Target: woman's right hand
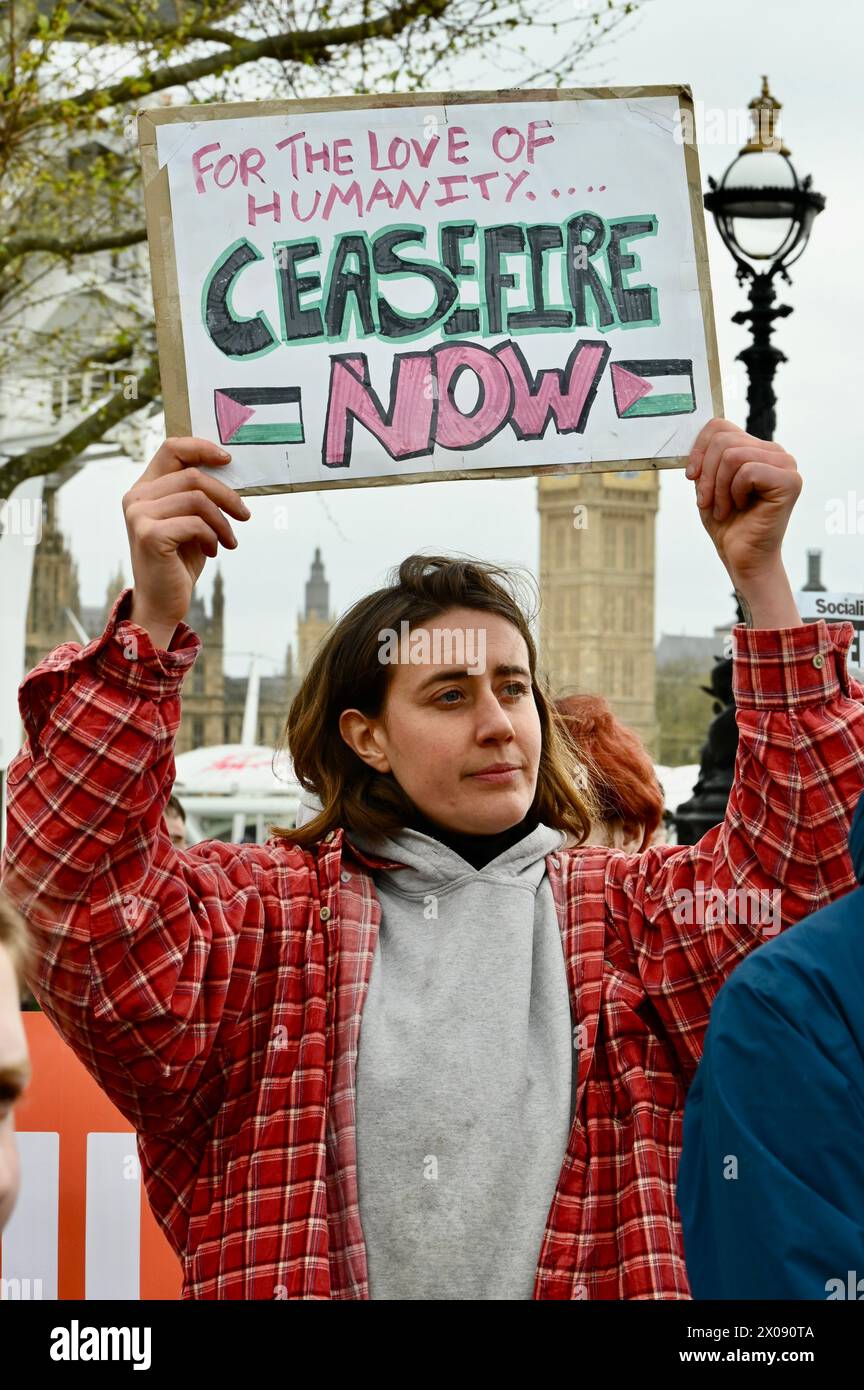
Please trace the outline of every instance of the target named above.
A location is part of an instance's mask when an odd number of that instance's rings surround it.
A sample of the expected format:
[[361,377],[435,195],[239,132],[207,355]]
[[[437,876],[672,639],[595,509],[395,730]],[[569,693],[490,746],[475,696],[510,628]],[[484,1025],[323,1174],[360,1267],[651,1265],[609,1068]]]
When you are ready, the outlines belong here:
[[167,650],[176,627],[188,611],[194,586],[201,573],[207,556],[215,557],[220,542],[233,550],[238,543],[225,512],[242,521],[252,515],[237,492],[196,465],[214,466],[230,462],[230,456],[216,444],[197,438],[169,438],[163,443],[144,472],[122,499],[135,581],[130,619],[148,630],[155,645]]

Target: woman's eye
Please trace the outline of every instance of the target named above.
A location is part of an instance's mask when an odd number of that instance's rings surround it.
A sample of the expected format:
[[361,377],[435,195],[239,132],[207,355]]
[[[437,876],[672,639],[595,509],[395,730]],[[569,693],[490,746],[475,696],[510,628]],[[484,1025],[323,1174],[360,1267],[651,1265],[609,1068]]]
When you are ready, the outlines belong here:
[[[518,682],[514,682],[502,688],[502,694],[508,695],[508,698],[520,698],[529,694],[529,689],[524,683]],[[462,696],[463,692],[456,688],[443,692],[436,698],[436,701],[448,705],[455,706],[459,701],[448,700],[444,697],[452,695]]]

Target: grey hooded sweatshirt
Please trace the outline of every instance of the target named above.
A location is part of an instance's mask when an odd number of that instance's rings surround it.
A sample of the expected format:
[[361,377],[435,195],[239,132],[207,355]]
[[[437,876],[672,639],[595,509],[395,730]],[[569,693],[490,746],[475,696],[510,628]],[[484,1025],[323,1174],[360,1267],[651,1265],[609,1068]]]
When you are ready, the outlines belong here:
[[546,1220],[566,1150],[572,1114],[573,1031],[561,936],[544,858],[564,843],[564,832],[539,825],[478,870],[445,843],[408,827],[391,839],[346,835],[360,848],[408,867],[373,873],[383,916],[361,1023],[356,1084],[359,1210],[366,1244],[371,1298],[398,1300],[530,1300]]

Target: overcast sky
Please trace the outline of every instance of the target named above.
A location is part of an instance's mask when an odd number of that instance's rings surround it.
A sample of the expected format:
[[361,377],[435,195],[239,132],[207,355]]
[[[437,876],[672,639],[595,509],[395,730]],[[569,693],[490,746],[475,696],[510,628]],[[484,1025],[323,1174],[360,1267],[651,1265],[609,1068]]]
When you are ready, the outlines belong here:
[[[864,590],[864,535],[826,533],[826,502],[852,494],[864,500],[860,429],[845,416],[862,394],[861,351],[853,338],[864,307],[859,248],[862,195],[860,56],[864,27],[858,0],[824,0],[819,6],[791,5],[784,0],[647,0],[636,17],[571,85],[618,85],[687,82],[704,108],[730,110],[757,96],[763,71],[769,74],[772,92],[783,102],[783,135],[800,175],[811,173],[828,204],[814,225],[811,242],[781,296],[796,312],[779,325],[775,340],[791,360],[778,370],[778,439],[796,456],[806,483],[787,535],[784,556],[794,589],[804,582],[807,548],[823,549],[823,578],[831,590]],[[257,650],[280,665],[287,641],[295,639],[297,614],[314,549],[321,546],[337,612],[385,580],[389,568],[415,549],[444,549],[537,569],[539,533],[534,479],[442,483],[252,498],[253,519],[237,526],[241,545],[220,558],[226,589],[227,651]],[[732,616],[729,581],[699,520],[690,483],[678,472],[661,472],[656,601],[656,632],[704,634]],[[61,494],[62,523],[79,563],[83,604],[101,602],[109,576],[121,562],[132,582],[120,499],[144,465],[90,465]],[[711,224],[708,233],[726,416],[743,425],[746,419],[745,371],[735,355],[749,340],[749,330],[731,324],[729,316],[747,302],[731,260]],[[720,176],[738,148],[733,144],[707,144],[700,149],[703,179]],[[472,60],[472,87],[493,89],[501,80],[493,61]],[[198,591],[209,600],[215,562],[208,561]],[[227,664],[230,671],[244,671],[246,662],[234,655]],[[290,520],[287,529],[275,525],[276,508]]]

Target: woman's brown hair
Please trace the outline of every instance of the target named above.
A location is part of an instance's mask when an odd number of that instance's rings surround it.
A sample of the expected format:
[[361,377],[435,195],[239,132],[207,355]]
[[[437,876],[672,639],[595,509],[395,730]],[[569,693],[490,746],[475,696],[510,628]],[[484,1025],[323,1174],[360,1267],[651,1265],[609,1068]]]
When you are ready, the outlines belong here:
[[513,624],[524,639],[528,653],[532,689],[539,717],[542,737],[537,784],[531,810],[543,824],[572,832],[578,844],[588,836],[594,807],[579,775],[545,680],[538,677],[536,647],[520,601],[513,571],[477,560],[413,554],[391,572],[391,583],[356,602],[325,637],[290,707],[281,749],[287,746],[298,782],[319,797],[323,810],[300,828],[270,826],[273,835],[308,848],[332,831],[354,829],[374,836],[392,834],[410,820],[415,807],[391,774],[381,775],[367,765],[344,741],[339,730],[339,718],[344,709],[358,708],[370,719],[382,716],[393,666],[381,660],[382,634],[426,624],[453,608],[464,607],[500,615]]
[[565,726],[581,761],[587,769],[598,808],[598,819],[604,823],[641,824],[643,828],[641,850],[647,847],[663,816],[664,801],[651,758],[637,733],[620,722],[601,696],[585,694],[557,699],[555,707]]

